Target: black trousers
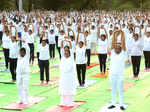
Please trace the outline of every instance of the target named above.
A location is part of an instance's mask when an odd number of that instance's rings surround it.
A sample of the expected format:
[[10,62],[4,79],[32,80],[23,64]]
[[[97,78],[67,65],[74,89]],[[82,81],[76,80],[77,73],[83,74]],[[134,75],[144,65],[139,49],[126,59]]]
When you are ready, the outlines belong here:
[[39,60],[40,62],[39,57],[39,52],[37,52],[37,53],[38,65],[40,68],[39,64]]
[[44,81],[44,70],[46,74],[46,81],[49,82],[49,60],[41,60],[39,61],[40,69],[40,80],[43,81]]
[[147,69],[150,68],[150,51],[144,51],[145,64],[145,68]]
[[50,58],[55,58],[55,44],[50,44],[49,46]]
[[16,73],[17,63],[17,59],[14,59],[10,58],[10,71],[12,76],[12,80],[16,80]]
[[7,70],[8,69],[9,61],[9,49],[7,49],[3,48],[4,56],[5,60],[5,64]]
[[59,58],[61,59],[61,49],[62,48],[58,47]]
[[33,61],[34,61],[34,44],[32,43],[31,45],[29,42],[28,46],[29,44],[30,52],[30,62]]
[[90,63],[91,51],[90,49],[86,49],[87,62],[87,65],[90,66]]
[[3,33],[4,32],[0,31],[0,46],[2,43],[2,39]]
[[57,50],[58,48],[58,36],[55,36],[56,46]]
[[77,75],[80,86],[83,84],[85,84],[85,80],[86,68],[86,64],[76,64],[77,71]]
[[140,70],[140,68],[141,56],[131,56],[132,65],[133,67],[133,71],[134,77],[138,77]]
[[107,54],[98,54],[98,57],[100,65],[100,71],[105,73],[106,71],[106,66]]

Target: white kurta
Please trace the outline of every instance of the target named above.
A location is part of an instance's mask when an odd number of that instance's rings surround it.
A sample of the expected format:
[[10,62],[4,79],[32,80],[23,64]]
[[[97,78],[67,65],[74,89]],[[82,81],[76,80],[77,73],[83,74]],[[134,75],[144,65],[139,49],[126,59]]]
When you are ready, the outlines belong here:
[[60,76],[59,89],[59,93],[62,95],[75,95],[76,93],[77,82],[76,77],[76,69],[74,61],[74,59],[70,57],[68,58],[63,57],[61,60],[60,65]]

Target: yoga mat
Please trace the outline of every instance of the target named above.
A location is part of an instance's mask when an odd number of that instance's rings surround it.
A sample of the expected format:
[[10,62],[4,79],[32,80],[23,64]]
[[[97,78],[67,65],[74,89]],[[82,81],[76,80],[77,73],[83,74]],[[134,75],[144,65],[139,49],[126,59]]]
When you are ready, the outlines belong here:
[[[135,82],[125,82],[124,85],[124,91],[128,90],[130,88],[136,84]],[[111,91],[111,88],[107,89],[110,91]]]
[[107,78],[109,76],[109,72],[108,71],[104,74],[100,73],[94,74],[96,75],[92,75],[89,77],[100,78]]
[[72,107],[66,107],[64,106],[65,107],[58,106],[60,105],[50,108],[52,109],[50,109],[45,112],[71,112],[75,109],[79,107],[81,105],[87,102],[83,101],[74,101],[74,106]]
[[150,72],[150,69],[143,69],[144,72]]
[[92,56],[99,55],[96,53],[91,53]]
[[0,83],[7,84],[15,84],[15,82],[0,82]]
[[45,80],[44,84],[39,83],[32,85],[35,86],[50,86],[55,84],[58,83],[59,79],[60,78],[52,78],[49,82],[49,84],[47,85]]
[[[150,73],[148,72],[143,72],[139,73],[139,80],[146,78],[149,74],[150,76]],[[126,79],[131,80],[136,80],[133,78],[133,74],[132,76],[130,76]]]
[[[120,104],[116,104],[115,106],[117,107],[113,109],[108,109],[109,106],[111,106],[111,104],[106,104],[105,106],[101,108],[99,112],[125,112],[120,109]],[[127,109],[129,105],[128,104],[124,104],[124,108]]]
[[85,81],[85,85],[86,86],[82,87],[77,86],[78,89],[82,89],[87,88],[90,86],[91,86],[97,82],[97,80],[87,80]]
[[4,94],[0,94],[0,97],[6,96]]
[[91,63],[90,66],[86,66],[86,69],[89,69],[98,65],[100,64]]
[[11,104],[9,104],[9,105],[2,108],[0,109],[9,110],[16,110],[20,111],[32,106],[39,103],[40,102],[46,99],[47,98],[41,97],[29,97],[29,104],[27,105],[22,104],[18,104],[15,102]]

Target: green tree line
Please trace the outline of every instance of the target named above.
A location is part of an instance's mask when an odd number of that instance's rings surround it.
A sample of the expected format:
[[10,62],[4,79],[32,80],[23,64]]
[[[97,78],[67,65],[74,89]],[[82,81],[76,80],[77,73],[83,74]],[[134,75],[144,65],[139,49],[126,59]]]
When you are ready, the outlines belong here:
[[[136,9],[134,8],[143,9],[149,9],[150,7],[150,0],[23,0],[23,6],[24,10],[31,11],[29,10],[40,9],[52,9],[56,10],[63,9],[117,9]],[[0,10],[13,9],[15,10],[18,9],[19,0],[0,0]]]

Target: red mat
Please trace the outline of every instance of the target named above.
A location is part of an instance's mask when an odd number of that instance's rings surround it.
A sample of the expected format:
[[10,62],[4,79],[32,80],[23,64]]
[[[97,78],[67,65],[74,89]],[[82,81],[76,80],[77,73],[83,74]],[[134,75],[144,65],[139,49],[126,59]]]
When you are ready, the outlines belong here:
[[98,73],[94,75],[89,76],[91,77],[98,78],[107,78],[109,74],[108,70],[105,74],[102,73]]
[[96,53],[91,53],[92,56],[99,55]]
[[0,52],[3,52],[3,50],[0,50]]
[[98,65],[100,64],[91,63],[90,66],[86,66],[86,69],[89,69]]
[[2,108],[2,109],[7,110],[16,110],[20,111],[32,106],[35,104],[37,104],[42,101],[46,99],[47,98],[39,97],[29,97],[29,104],[27,105],[22,104],[18,104],[15,102],[7,106]]
[[74,101],[74,106],[72,107],[66,107],[56,106],[48,110],[47,112],[71,112],[75,109],[79,107],[81,105],[87,102],[83,101]]
[[38,83],[33,86],[50,86],[55,84],[58,83],[59,79],[60,78],[54,77],[56,78],[52,78],[49,82],[49,85],[48,83],[47,85],[45,80],[44,84]]
[[[124,85],[124,91],[128,90],[130,88],[136,84],[135,82],[125,82]],[[108,90],[111,91],[110,87]]]

